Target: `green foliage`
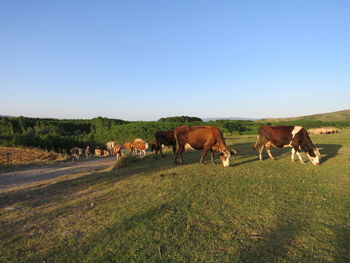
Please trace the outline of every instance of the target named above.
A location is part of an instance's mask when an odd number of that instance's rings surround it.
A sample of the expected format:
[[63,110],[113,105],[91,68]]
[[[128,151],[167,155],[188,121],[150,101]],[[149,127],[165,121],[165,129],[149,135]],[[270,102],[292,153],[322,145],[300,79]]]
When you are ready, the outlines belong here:
[[189,122],[202,122],[202,119],[201,119],[197,117],[181,116],[173,116],[175,117],[170,117],[162,118],[157,121],[162,122],[182,122],[180,123]]
[[[7,146],[18,146],[37,147],[57,150],[69,149],[76,146],[85,148],[88,145],[93,148],[98,147],[103,147],[107,141],[113,140],[121,144],[127,141],[132,141],[136,138],[141,138],[149,142],[155,141],[154,135],[157,131],[164,130],[170,130],[183,125],[198,126],[215,126],[221,129],[225,135],[244,134],[257,134],[258,128],[262,125],[270,125],[271,122],[236,120],[220,120],[205,122],[196,117],[180,116],[174,117],[163,118],[158,121],[140,122],[130,122],[117,119],[111,119],[99,117],[89,120],[68,120],[48,119],[17,117],[0,117],[0,145]],[[317,127],[334,126],[338,128],[350,127],[350,121],[330,121],[308,120],[303,119],[301,120],[273,122],[273,125],[300,125],[307,129]]]

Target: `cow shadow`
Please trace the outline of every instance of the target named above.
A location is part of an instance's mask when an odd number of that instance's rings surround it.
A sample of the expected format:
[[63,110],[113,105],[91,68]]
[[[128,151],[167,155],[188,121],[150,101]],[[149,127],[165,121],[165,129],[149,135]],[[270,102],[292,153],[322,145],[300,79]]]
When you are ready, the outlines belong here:
[[339,150],[341,149],[342,145],[336,144],[317,144],[317,147],[321,148],[320,152],[321,154],[321,158],[320,162],[323,163],[324,163],[331,159],[335,158],[338,154]]
[[[252,149],[253,143],[242,143],[238,144],[229,145],[228,147],[233,148],[237,151],[236,160],[244,159],[251,157],[256,157],[256,159],[248,160],[241,162],[237,165],[248,163],[253,161],[258,160],[258,151]],[[317,144],[316,147],[321,148],[321,163],[324,163],[331,159],[337,157],[338,153],[342,146],[343,145],[337,144]],[[271,153],[275,159],[280,159],[290,157],[291,151],[292,148],[279,148],[271,147]],[[269,159],[266,151],[264,148],[262,155],[264,160]]]
[[[247,142],[245,143],[238,143],[228,144],[228,147],[236,150],[237,154],[231,157],[232,158],[233,166],[241,165],[259,160],[258,155],[258,151],[253,149],[254,142]],[[184,160],[186,164],[191,164],[198,163],[203,152],[203,150],[189,150],[188,152],[184,151],[183,154]],[[271,148],[272,155],[277,159],[285,158],[287,154],[291,152],[291,148]],[[217,164],[221,163],[218,153],[215,152],[214,159]],[[208,164],[210,163],[210,154],[209,151],[204,160],[205,163]],[[265,150],[263,152],[263,158],[264,160],[269,158]],[[180,158],[178,156],[178,163]],[[247,160],[245,159],[250,158]]]

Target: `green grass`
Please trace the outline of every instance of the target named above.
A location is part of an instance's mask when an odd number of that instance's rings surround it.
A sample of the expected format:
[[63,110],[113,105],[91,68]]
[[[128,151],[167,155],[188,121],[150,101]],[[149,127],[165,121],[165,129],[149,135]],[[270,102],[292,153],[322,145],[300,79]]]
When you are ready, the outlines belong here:
[[200,152],[188,152],[183,155],[189,165],[173,166],[171,153],[167,152],[165,160],[157,161],[151,155],[142,160],[127,159],[114,170],[53,180],[48,184],[37,185],[0,195],[0,262],[199,262],[350,262],[350,130],[344,130],[340,135],[312,136],[314,143],[323,148],[323,163],[319,166],[313,166],[309,161],[305,165],[290,162],[290,149],[276,149],[272,151],[277,160],[258,161],[256,154],[251,148],[256,136],[238,136],[226,141],[237,149],[238,154],[231,163],[231,167],[224,169],[222,165],[198,164]]

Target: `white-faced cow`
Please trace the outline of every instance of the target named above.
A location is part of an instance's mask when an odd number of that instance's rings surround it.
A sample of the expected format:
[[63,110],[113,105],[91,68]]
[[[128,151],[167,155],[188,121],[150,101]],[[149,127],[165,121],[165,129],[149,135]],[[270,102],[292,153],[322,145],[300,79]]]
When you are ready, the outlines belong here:
[[155,151],[155,156],[157,160],[157,156],[159,150],[160,153],[162,158],[164,155],[162,151],[162,145],[169,146],[171,146],[173,151],[174,156],[175,155],[176,147],[176,143],[174,135],[174,130],[167,130],[165,131],[159,131],[155,133],[156,143],[152,144],[151,150],[152,152]]
[[118,144],[116,144],[113,149],[113,153],[116,157],[118,161],[124,154],[124,147]]
[[82,156],[83,150],[84,149],[77,147],[72,147],[74,148],[70,149],[71,157],[72,157],[72,161],[75,162],[76,159],[78,161],[81,154]]
[[112,155],[113,153],[113,149],[115,145],[115,142],[114,141],[110,141],[106,143],[106,148],[109,153],[109,155]]
[[180,154],[180,160],[183,165],[184,163],[182,154],[185,149],[191,149],[200,150],[205,149],[200,159],[201,164],[209,150],[211,153],[211,159],[212,163],[215,163],[214,158],[214,153],[218,151],[220,159],[222,162],[224,167],[229,167],[229,159],[231,155],[236,153],[236,151],[227,147],[222,134],[221,130],[216,127],[212,126],[182,126],[174,129],[174,135],[176,142],[176,149],[174,159],[174,163],[177,164],[177,158]]
[[257,140],[253,148],[254,149],[259,148],[259,160],[262,160],[262,152],[264,148],[265,148],[270,158],[274,160],[270,150],[271,147],[283,148],[286,147],[292,147],[292,154],[291,158],[293,162],[295,154],[296,152],[301,163],[305,163],[304,162],[300,154],[300,150],[306,152],[308,157],[311,162],[315,165],[319,164],[320,156],[319,149],[315,147],[310,138],[307,131],[303,127],[299,126],[261,126],[259,129],[259,133],[257,137]]

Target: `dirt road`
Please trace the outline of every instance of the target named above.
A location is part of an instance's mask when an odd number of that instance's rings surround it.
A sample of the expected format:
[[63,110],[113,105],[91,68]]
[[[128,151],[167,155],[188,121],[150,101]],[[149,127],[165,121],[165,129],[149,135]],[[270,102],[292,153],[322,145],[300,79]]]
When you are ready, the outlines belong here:
[[59,176],[78,173],[84,172],[95,171],[107,168],[117,161],[113,155],[112,157],[99,158],[75,162],[76,163],[68,162],[46,165],[23,168],[19,168],[18,170],[7,172],[0,172],[0,193],[1,193],[11,188],[19,186],[26,184],[54,178]]

